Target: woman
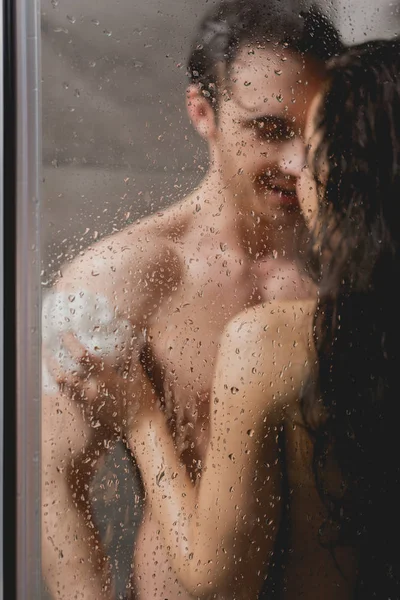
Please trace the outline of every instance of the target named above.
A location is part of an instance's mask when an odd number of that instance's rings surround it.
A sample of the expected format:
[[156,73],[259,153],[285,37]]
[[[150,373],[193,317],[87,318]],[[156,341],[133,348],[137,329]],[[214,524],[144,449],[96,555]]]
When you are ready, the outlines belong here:
[[300,179],[299,194],[311,234],[308,264],[319,287],[318,302],[269,304],[250,309],[236,318],[225,331],[216,372],[211,407],[211,438],[200,481],[195,487],[178,459],[162,412],[143,408],[131,438],[153,510],[157,515],[173,568],[194,597],[255,599],[264,587],[265,598],[398,598],[400,594],[399,563],[395,549],[399,536],[400,470],[395,442],[398,426],[394,413],[398,392],[400,321],[393,285],[400,273],[400,45],[395,42],[373,42],[354,48],[330,64],[327,85],[311,106],[306,135],[309,145],[307,164]]

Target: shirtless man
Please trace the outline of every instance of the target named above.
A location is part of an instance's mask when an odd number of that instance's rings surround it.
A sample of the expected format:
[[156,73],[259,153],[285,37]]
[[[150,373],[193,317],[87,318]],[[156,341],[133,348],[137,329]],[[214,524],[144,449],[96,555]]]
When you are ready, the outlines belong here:
[[[308,297],[311,289],[295,266],[298,239],[303,226],[296,195],[296,175],[304,153],[302,134],[307,105],[324,76],[324,61],[342,48],[336,30],[316,11],[299,16],[281,2],[231,0],[212,9],[199,28],[189,63],[190,85],[187,92],[188,115],[199,134],[208,142],[210,157],[209,171],[199,188],[181,202],[98,243],[64,269],[63,276],[45,300],[43,310],[43,418],[42,475],[43,569],[48,586],[55,599],[111,600],[114,596],[109,567],[92,516],[87,491],[100,456],[119,438],[134,453],[131,431],[138,402],[156,393],[166,408],[172,438],[193,479],[199,476],[207,442],[210,387],[220,336],[227,322],[240,311],[265,300]],[[179,585],[167,557],[156,520],[147,509],[136,543],[133,568],[135,593],[139,599],[192,598]],[[102,378],[96,378],[96,368],[87,373],[72,356],[76,341],[92,355],[101,357]],[[122,373],[120,389],[109,391],[104,383],[106,371]]]

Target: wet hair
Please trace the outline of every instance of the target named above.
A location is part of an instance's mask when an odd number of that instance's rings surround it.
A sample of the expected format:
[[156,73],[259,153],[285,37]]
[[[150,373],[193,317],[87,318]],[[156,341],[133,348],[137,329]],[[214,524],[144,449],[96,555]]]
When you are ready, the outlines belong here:
[[[317,487],[328,509],[329,519],[323,524],[321,540],[329,529],[329,545],[350,545],[358,550],[359,562],[355,599],[400,598],[400,560],[397,548],[400,529],[400,460],[397,445],[400,426],[396,416],[399,403],[400,341],[400,309],[395,286],[400,274],[400,45],[397,41],[376,41],[354,47],[328,65],[328,84],[316,115],[315,128],[320,134],[312,166],[320,198],[318,223],[312,241],[311,261],[315,280],[319,287],[319,300],[314,325],[319,370],[317,386],[310,383],[302,401],[303,418],[314,440],[313,466]],[[343,485],[340,494],[326,488],[327,458],[333,457],[341,470]],[[322,159],[327,163],[327,178],[322,186],[318,178]],[[317,424],[313,416],[322,403],[324,418]]]
[[294,11],[288,0],[222,0],[206,14],[200,24],[192,46],[188,62],[188,76],[191,83],[199,85],[205,95],[216,108],[218,104],[218,82],[222,66],[226,73],[235,60],[239,50],[246,44],[253,45],[277,44],[303,55],[307,54],[318,61],[323,62],[340,53],[343,49],[338,32],[328,18],[315,7],[303,12]]

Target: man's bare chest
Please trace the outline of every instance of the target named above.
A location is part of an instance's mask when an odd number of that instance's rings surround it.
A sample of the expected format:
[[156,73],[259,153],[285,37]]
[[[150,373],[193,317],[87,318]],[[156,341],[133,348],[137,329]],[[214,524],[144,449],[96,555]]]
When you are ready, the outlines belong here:
[[193,261],[188,267],[180,285],[164,301],[149,321],[146,333],[146,344],[148,351],[149,373],[158,394],[164,402],[177,436],[183,446],[191,444],[195,455],[201,456],[207,442],[210,392],[222,335],[228,322],[244,309],[273,298],[270,291],[278,286],[280,269],[275,259],[249,263],[226,260],[216,266]]
[[220,343],[224,329],[228,322],[242,310],[275,297],[280,285],[280,269],[277,262],[272,259],[247,264],[230,266],[228,260],[222,271],[214,267],[207,269],[205,265],[188,268],[179,287],[162,303],[150,320],[147,332],[147,341],[161,374],[163,392],[180,405],[192,406],[208,399]]

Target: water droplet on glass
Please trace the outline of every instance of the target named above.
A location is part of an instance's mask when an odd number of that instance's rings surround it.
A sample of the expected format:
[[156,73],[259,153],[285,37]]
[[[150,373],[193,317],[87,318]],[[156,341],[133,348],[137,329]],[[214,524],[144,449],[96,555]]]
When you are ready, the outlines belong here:
[[80,91],[79,89],[75,89],[74,92],[74,96],[76,97],[80,97]]
[[91,22],[97,26],[100,24],[99,20],[97,19],[92,19]]
[[230,392],[234,395],[238,393],[239,391],[239,389],[237,387],[233,386],[232,386],[230,391],[232,391]]
[[63,84],[62,84],[64,89],[68,89],[69,87],[69,83],[65,82],[63,82]]
[[244,84],[245,87],[247,87],[251,85],[251,82],[247,81],[245,81]]
[[276,69],[275,72],[276,75],[280,76],[282,74],[282,70],[278,69]]
[[228,455],[228,458],[233,462],[235,461],[235,457],[233,453],[232,453]]
[[220,248],[222,252],[226,251],[227,248],[227,244],[222,242],[220,244]]
[[160,484],[165,475],[165,472],[163,468],[157,475],[156,478],[156,482],[157,486],[160,486]]
[[189,560],[192,560],[194,555],[192,554],[194,553],[190,553],[188,556]]
[[74,24],[76,22],[76,18],[73,16],[67,15],[66,17],[68,21],[72,24]]
[[108,30],[109,29],[105,29],[104,28],[103,33],[109,37],[112,35],[112,31]]
[[276,99],[279,100],[277,101],[281,103],[283,101],[283,97],[282,94],[277,94]]
[[247,432],[247,434],[249,437],[253,437],[254,435],[254,431],[253,429],[249,429]]
[[90,61],[89,63],[89,67],[94,68],[96,65],[96,61]]
[[51,4],[53,8],[56,8],[57,7],[59,3],[58,0],[51,0]]

